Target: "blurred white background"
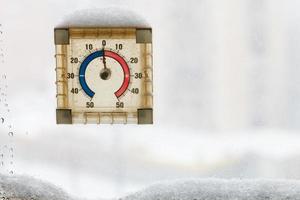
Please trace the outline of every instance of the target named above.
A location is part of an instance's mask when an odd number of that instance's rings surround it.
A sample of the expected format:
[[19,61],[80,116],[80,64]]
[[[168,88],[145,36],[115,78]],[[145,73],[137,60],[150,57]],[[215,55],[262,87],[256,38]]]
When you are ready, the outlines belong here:
[[[31,0],[0,0],[0,28],[3,33],[0,37],[0,47],[4,53],[0,67],[0,86],[3,92],[0,108],[0,117],[5,117],[5,122],[0,125],[0,153],[3,164],[0,168],[0,173],[24,174],[52,182],[74,196],[87,198],[118,197],[138,190],[157,181],[185,178],[217,177],[230,178],[281,178],[296,179],[300,178],[300,137],[298,133],[300,129],[300,83],[298,77],[300,73],[300,15],[299,11],[300,1],[292,0],[166,0],[162,1],[154,0],[50,0],[37,1]],[[88,125],[56,126],[55,121],[56,98],[53,29],[67,14],[79,9],[104,8],[109,6],[122,6],[137,13],[147,20],[153,29],[155,125],[151,126],[121,125]],[[7,135],[13,130],[13,138]]]

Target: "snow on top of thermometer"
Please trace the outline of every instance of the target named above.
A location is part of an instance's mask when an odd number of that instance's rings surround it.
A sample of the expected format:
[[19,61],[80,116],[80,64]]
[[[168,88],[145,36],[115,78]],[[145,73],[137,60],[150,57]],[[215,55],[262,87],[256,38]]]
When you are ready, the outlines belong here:
[[75,27],[135,27],[139,28],[146,27],[151,27],[148,23],[143,17],[131,10],[125,8],[117,7],[106,7],[108,8],[90,9],[78,10],[67,15],[65,17],[63,20],[56,28]]
[[170,182],[165,182],[153,185],[141,191],[121,199],[124,200],[163,200],[167,199],[186,200],[254,200],[265,200],[269,199],[276,200],[300,200],[300,181],[286,180],[249,180],[231,179],[227,180],[219,179],[196,179],[194,180],[190,180]]

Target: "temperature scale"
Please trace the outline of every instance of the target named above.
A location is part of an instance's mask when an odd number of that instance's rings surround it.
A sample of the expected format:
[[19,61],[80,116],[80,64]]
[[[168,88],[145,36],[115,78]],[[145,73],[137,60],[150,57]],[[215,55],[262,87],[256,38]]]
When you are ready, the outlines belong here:
[[144,29],[130,28],[58,28],[54,30],[56,53],[56,70],[57,102],[56,118],[57,124],[92,123],[102,124],[103,123],[118,124],[122,123],[149,124],[153,123],[152,64],[152,30],[149,28]]

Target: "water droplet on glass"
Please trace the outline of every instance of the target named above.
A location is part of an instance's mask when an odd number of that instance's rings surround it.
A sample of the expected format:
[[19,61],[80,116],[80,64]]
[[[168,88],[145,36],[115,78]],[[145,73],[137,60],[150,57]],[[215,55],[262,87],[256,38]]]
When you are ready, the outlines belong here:
[[4,118],[2,117],[0,118],[2,125],[4,122]]
[[9,132],[8,135],[11,137],[13,137],[13,132]]
[[11,170],[9,173],[12,175],[14,172]]

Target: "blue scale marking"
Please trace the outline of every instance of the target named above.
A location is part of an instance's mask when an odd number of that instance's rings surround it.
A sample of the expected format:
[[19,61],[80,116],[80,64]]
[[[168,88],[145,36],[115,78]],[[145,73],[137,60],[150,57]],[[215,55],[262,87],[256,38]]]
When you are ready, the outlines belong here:
[[87,95],[92,98],[95,94],[89,87],[86,82],[85,76],[86,70],[90,62],[96,58],[100,57],[104,55],[104,51],[102,50],[98,51],[97,51],[93,53],[92,53],[87,57],[85,59],[80,66],[79,73],[79,81],[82,88]]

